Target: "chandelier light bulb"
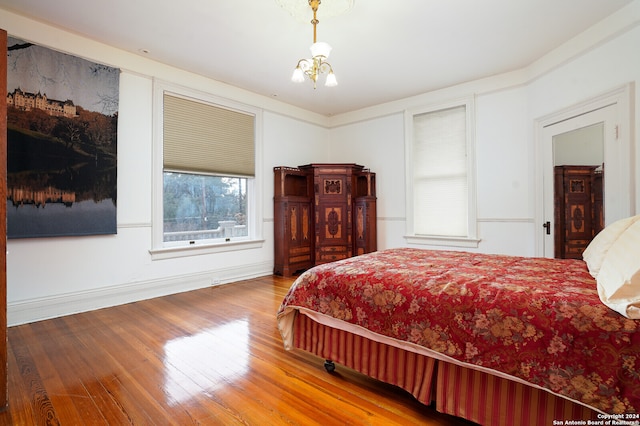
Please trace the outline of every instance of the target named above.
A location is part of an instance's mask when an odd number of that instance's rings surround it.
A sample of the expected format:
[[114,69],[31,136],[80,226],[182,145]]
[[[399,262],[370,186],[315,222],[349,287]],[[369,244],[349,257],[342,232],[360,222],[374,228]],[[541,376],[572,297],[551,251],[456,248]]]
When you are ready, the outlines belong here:
[[338,85],[337,80],[333,71],[330,71],[328,75],[327,76],[325,83],[325,86],[330,87],[334,87]]
[[297,83],[305,82],[304,81],[304,73],[300,66],[297,66],[294,70],[293,74],[291,78],[292,82]]

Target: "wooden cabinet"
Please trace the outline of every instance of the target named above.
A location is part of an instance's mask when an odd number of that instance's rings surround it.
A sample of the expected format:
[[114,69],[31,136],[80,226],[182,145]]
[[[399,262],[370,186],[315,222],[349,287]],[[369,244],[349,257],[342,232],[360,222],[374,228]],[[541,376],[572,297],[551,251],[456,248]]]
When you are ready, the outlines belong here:
[[556,166],[554,170],[554,198],[555,220],[554,248],[556,258],[572,258],[581,259],[583,251],[593,238],[604,227],[603,208],[603,174],[599,166]]
[[343,259],[377,250],[376,216],[375,174],[356,164],[335,164],[317,163],[296,167],[274,167],[275,180],[274,203],[275,257],[274,273],[286,276],[315,265]]

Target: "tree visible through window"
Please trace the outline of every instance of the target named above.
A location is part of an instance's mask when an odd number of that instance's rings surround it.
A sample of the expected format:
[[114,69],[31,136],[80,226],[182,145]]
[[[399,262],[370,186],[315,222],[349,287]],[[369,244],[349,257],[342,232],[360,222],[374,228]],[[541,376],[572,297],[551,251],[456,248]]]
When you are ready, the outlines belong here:
[[170,172],[164,172],[164,223],[163,227],[164,241],[189,241],[205,239],[225,239],[233,237],[244,237],[248,235],[247,222],[247,178],[235,177],[225,177],[190,173]]

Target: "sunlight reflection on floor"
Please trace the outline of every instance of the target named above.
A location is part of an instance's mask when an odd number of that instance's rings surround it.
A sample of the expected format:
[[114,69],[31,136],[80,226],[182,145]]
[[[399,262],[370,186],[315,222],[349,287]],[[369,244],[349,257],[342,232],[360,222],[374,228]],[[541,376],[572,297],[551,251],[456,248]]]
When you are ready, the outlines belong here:
[[249,371],[249,324],[247,319],[233,321],[223,325],[209,328],[197,334],[173,339],[164,345],[165,356],[164,360],[165,370],[164,390],[171,404],[183,402],[191,398],[208,394],[244,375]]

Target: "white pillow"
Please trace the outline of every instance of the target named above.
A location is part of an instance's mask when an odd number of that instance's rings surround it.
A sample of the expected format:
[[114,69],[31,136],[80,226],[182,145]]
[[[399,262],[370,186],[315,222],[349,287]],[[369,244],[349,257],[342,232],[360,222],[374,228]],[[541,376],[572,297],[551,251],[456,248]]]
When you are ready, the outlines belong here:
[[603,303],[626,317],[633,319],[640,319],[640,221],[636,221],[625,230],[610,247],[606,254],[597,277],[597,285],[599,297]]
[[596,278],[606,255],[612,244],[632,225],[640,219],[640,215],[637,215],[619,220],[607,226],[597,234],[583,252],[583,259],[586,263],[591,275]]

